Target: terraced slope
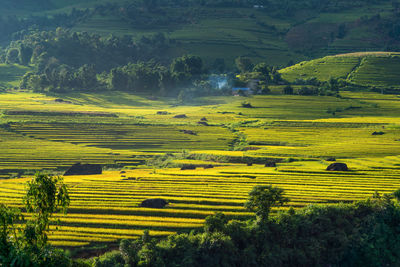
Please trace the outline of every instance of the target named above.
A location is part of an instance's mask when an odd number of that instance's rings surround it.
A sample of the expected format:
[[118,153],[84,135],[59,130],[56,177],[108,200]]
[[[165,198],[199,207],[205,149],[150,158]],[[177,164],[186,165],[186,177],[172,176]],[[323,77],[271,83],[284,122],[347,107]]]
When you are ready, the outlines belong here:
[[6,88],[11,87],[15,87],[19,86],[19,84],[20,80],[25,73],[31,69],[28,67],[17,65],[0,64],[0,87]]
[[400,88],[400,53],[380,52],[367,52],[363,53],[357,53],[343,54],[334,56],[330,56],[314,60],[303,62],[281,70],[282,77],[290,81],[294,81],[297,79],[305,79],[316,78],[322,81],[326,81],[332,78],[346,80],[357,85],[381,87],[393,87]]
[[[273,184],[284,188],[292,201],[282,209],[292,206],[298,208],[310,203],[337,203],[367,198],[377,190],[381,193],[389,193],[400,187],[400,121],[399,117],[400,103],[398,96],[363,92],[342,92],[343,98],[293,95],[289,96],[275,95],[244,97],[216,97],[201,99],[206,105],[176,106],[171,99],[154,100],[119,92],[96,94],[75,94],[63,95],[63,101],[54,101],[62,97],[23,92],[1,93],[0,142],[0,203],[20,207],[26,182],[31,172],[44,168],[48,171],[61,170],[76,162],[107,164],[102,175],[64,177],[71,193],[71,207],[67,216],[61,216],[61,230],[52,234],[50,238],[53,244],[66,247],[77,247],[111,243],[124,238],[136,238],[149,228],[151,235],[162,236],[177,232],[186,232],[202,226],[205,217],[217,211],[222,211],[232,218],[247,218],[252,215],[242,208],[249,191],[257,184]],[[139,204],[148,198],[163,198],[169,201],[169,205],[162,209],[141,208]],[[330,162],[324,160],[329,157],[348,164],[350,172],[329,172],[324,170]],[[196,165],[196,170],[182,170],[176,167],[190,164]],[[152,161],[153,165],[145,166],[145,160],[158,155],[164,156]],[[276,167],[264,167],[265,161],[276,161]],[[249,101],[254,108],[242,107],[242,101]],[[5,179],[16,173],[25,178]],[[208,126],[198,124],[199,121],[207,122]]]
[[[378,173],[376,170],[367,168],[361,162],[353,161],[348,165],[353,171],[336,173],[324,171],[328,162],[281,163],[277,168],[267,168],[261,165],[248,166],[240,165],[183,171],[177,169],[151,170],[146,169],[136,170],[128,170],[122,174],[116,171],[106,172],[102,175],[65,177],[65,181],[68,185],[71,193],[71,206],[67,216],[59,216],[61,221],[60,231],[50,235],[51,243],[59,246],[72,247],[112,242],[126,238],[136,238],[142,234],[144,229],[149,229],[151,235],[161,236],[202,227],[205,217],[217,211],[221,211],[231,218],[246,218],[253,215],[242,208],[252,186],[260,184],[273,184],[285,189],[286,195],[292,200],[282,209],[286,209],[290,206],[297,208],[310,203],[333,203],[351,201],[370,197],[377,190],[381,193],[389,193],[400,187],[399,168],[392,165],[400,162],[399,158],[380,159],[373,163],[388,168]],[[19,205],[23,192],[26,179],[0,180],[0,202],[15,206]],[[143,208],[138,206],[142,201],[150,198],[162,198],[169,201],[169,205],[162,209]]]

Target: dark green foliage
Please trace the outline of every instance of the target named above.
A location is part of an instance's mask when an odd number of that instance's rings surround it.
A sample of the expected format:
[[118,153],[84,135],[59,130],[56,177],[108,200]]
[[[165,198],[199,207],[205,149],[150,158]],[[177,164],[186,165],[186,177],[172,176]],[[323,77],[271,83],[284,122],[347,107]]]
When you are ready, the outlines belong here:
[[[207,217],[205,225],[205,233],[173,235],[162,241],[150,240],[146,233],[142,239],[134,241],[126,241],[121,242],[120,250],[127,266],[397,266],[400,262],[400,209],[399,202],[392,201],[393,195],[385,195],[352,204],[322,205],[311,205],[296,212],[293,208],[272,218],[268,217],[269,211],[272,204],[285,202],[282,189],[273,187],[255,187],[249,196],[249,203],[259,203],[250,206],[261,212],[265,219],[254,222],[228,221],[224,215],[220,213]],[[116,254],[112,254],[114,259],[120,259]]]
[[241,73],[250,72],[252,70],[253,66],[253,64],[250,58],[246,57],[237,57],[235,61],[236,66]]
[[62,212],[66,213],[70,201],[66,185],[62,183],[62,177],[53,177],[43,174],[38,173],[27,185],[27,192],[24,198],[24,202],[27,212],[33,213],[33,219],[27,225],[25,232],[30,234],[27,240],[29,244],[36,246],[40,248],[45,246],[47,243],[47,232],[49,229],[52,214],[55,213]]
[[397,200],[398,201],[400,202],[400,189],[398,190],[396,190],[393,194],[393,195]]
[[30,63],[33,52],[33,49],[31,47],[25,46],[22,45],[19,50],[19,63],[23,65],[28,65]]
[[266,95],[270,93],[271,91],[267,85],[263,84],[261,84],[260,87],[260,94],[262,95]]
[[120,252],[116,251],[112,252],[110,252],[106,253],[98,258],[96,258],[92,266],[95,267],[124,267],[125,262],[123,257]]
[[110,78],[111,88],[115,90],[123,90],[135,92],[155,92],[160,90],[160,88],[167,87],[171,86],[167,82],[171,80],[166,77],[170,75],[166,68],[160,65],[152,63],[146,63],[140,62],[136,64],[129,64],[123,67],[112,69],[110,73]]
[[303,86],[304,87],[302,87],[296,92],[300,95],[307,95],[305,96],[314,95],[318,95],[318,90],[316,90],[312,88]]
[[229,221],[227,217],[222,213],[221,212],[217,212],[215,215],[207,216],[205,220],[204,226],[204,230],[206,233],[219,232],[223,232],[225,228],[225,226],[228,222]]
[[96,71],[108,70],[115,66],[128,63],[130,61],[138,60],[137,52],[139,45],[134,44],[134,40],[128,37],[118,38],[113,36],[101,37],[97,35],[85,33],[78,33],[69,31],[58,27],[56,31],[31,32],[27,34],[20,40],[11,43],[7,50],[14,49],[18,49],[23,46],[23,50],[32,49],[31,59],[32,63],[38,64],[42,59],[45,65],[52,64],[52,60],[56,59],[57,64],[65,64],[75,68],[78,68],[86,64],[95,66]]
[[289,201],[289,199],[283,196],[283,189],[269,185],[267,186],[255,186],[249,194],[249,198],[245,204],[245,207],[249,210],[254,211],[257,217],[261,221],[267,221],[271,208],[276,205],[282,205]]
[[[125,68],[125,72],[131,72],[130,80],[126,82],[121,81],[122,85],[130,82],[135,84],[125,84],[129,88],[133,86],[139,91],[144,91],[148,88],[154,89],[161,80],[165,84],[168,80],[165,67],[160,75],[160,66],[152,63],[140,63],[140,60],[148,60],[162,57],[167,44],[167,39],[162,35],[157,34],[153,36],[145,37],[135,40],[130,36],[118,37],[113,36],[103,37],[93,34],[72,32],[58,27],[56,31],[38,32],[34,31],[24,35],[22,39],[11,43],[3,52],[3,60],[7,63],[16,63],[26,65],[30,63],[36,66],[36,71],[25,75],[21,82],[21,88],[43,91],[98,90],[106,90],[106,83],[101,82],[96,75],[103,71],[108,71],[119,66],[123,66],[129,63]],[[187,57],[185,63],[189,68],[184,70],[190,74],[197,74],[202,67],[201,62],[197,57]],[[112,71],[111,76],[113,85],[120,85],[115,83],[119,78],[117,71]],[[139,62],[134,64],[128,62]]]
[[[168,68],[154,60],[144,62],[138,60],[158,57],[154,49],[162,49],[157,45],[166,41],[164,35],[156,35],[152,38],[142,37],[137,43],[130,37],[119,38],[112,36],[105,38],[85,33],[73,33],[59,28],[54,32],[33,33],[24,37],[24,39],[12,44],[7,50],[6,61],[10,63],[20,63],[27,64],[31,61],[36,67],[37,71],[26,73],[20,83],[20,88],[38,91],[51,91],[56,92],[79,91],[122,90],[134,92],[163,93],[174,88],[191,86],[194,81],[201,79],[200,75],[204,73],[202,60],[199,56],[188,55],[176,58]],[[200,82],[194,87],[204,87]],[[111,71],[98,74],[103,70]]]
[[69,199],[67,189],[63,183],[61,178],[48,176],[43,174],[37,173],[35,177],[27,184],[27,192],[24,201],[26,212],[32,212],[32,219],[28,220],[24,225],[20,225],[23,220],[20,209],[10,208],[0,205],[0,266],[38,266],[43,267],[48,266],[67,267],[71,266],[71,259],[61,250],[55,249],[47,244],[47,234],[51,220],[52,214],[62,211],[66,211],[69,204]]
[[14,64],[19,63],[19,60],[18,55],[19,57],[19,52],[17,48],[12,48],[7,51],[6,58],[6,63],[9,64]]
[[283,94],[292,95],[294,92],[293,86],[292,88],[289,84],[288,86],[285,86],[283,90]]
[[[58,27],[70,27],[74,25],[79,21],[84,18],[90,15],[89,9],[83,10],[72,9],[72,11],[67,13],[63,13],[55,14],[51,17],[47,16],[37,16],[31,15],[28,17],[20,18],[20,17],[8,15],[8,13],[3,15],[3,17],[0,13],[0,41],[2,42],[20,39],[27,33],[27,30],[36,29],[55,29]],[[29,2],[30,6],[34,7],[34,8],[39,10],[43,10],[39,1],[31,2],[33,1],[24,1]],[[25,4],[16,5],[11,8],[20,9],[24,9],[28,6]],[[7,8],[2,1],[2,5],[0,8],[2,12],[1,7],[7,11]],[[47,9],[50,5],[46,5]]]
[[253,72],[257,72],[264,76],[264,77],[268,77],[269,79],[269,75],[271,71],[270,67],[265,63],[260,63],[255,66],[254,65]]
[[203,67],[203,63],[201,58],[197,56],[190,55],[186,55],[175,59],[172,61],[170,68],[171,73],[175,79],[179,82],[183,82],[187,80],[190,80],[193,76],[197,76],[203,74],[204,72]]

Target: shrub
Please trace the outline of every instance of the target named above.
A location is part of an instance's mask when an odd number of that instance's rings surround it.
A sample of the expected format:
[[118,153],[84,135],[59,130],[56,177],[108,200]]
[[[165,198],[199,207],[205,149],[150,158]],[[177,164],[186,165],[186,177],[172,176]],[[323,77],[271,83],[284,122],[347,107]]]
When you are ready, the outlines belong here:
[[247,108],[253,108],[252,104],[249,102],[243,102],[241,103],[242,107]]
[[294,92],[293,86],[292,88],[289,84],[288,86],[285,86],[283,90],[283,94],[290,95],[292,95]]
[[316,95],[318,94],[318,90],[312,89],[314,88],[307,87],[303,87],[299,89],[297,93],[300,95],[304,95],[307,96],[312,95]]
[[125,263],[125,261],[122,255],[119,251],[114,251],[106,253],[105,254],[95,259],[94,264],[93,262],[93,267],[124,267]]

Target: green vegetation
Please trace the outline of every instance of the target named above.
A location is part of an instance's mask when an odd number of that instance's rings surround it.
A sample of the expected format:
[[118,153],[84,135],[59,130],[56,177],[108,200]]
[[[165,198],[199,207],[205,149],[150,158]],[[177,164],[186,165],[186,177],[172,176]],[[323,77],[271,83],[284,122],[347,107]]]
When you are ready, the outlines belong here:
[[[399,103],[400,52],[400,7],[398,0],[322,0],[260,0],[147,0],[88,0],[82,1],[40,0],[34,5],[28,0],[5,0],[0,9],[0,199],[0,266],[326,266],[397,266],[399,262],[400,137]],[[57,177],[75,163],[101,164],[102,174]],[[95,257],[119,245],[119,250]],[[60,215],[68,208],[69,216]]]
[[48,234],[50,224],[53,220],[53,215],[58,212],[66,212],[69,204],[69,198],[67,188],[62,182],[62,178],[58,177],[51,177],[38,173],[27,185],[27,191],[24,200],[26,211],[33,213],[32,217],[25,222],[21,210],[14,208],[9,208],[1,204],[0,209],[1,226],[0,247],[0,263],[5,266],[68,266],[69,261],[67,257],[61,250],[57,250],[48,245]]
[[311,80],[316,79],[320,81],[327,81],[332,78],[343,80],[351,85],[360,86],[398,89],[400,82],[399,78],[400,62],[400,53],[370,52],[365,53],[356,53],[325,57],[320,59],[300,63],[296,65],[280,70],[283,78],[293,82],[300,80]]
[[[105,244],[114,244],[123,238],[136,239],[147,229],[150,235],[159,237],[201,228],[205,218],[217,211],[223,212],[228,219],[245,219],[253,217],[243,206],[253,186],[277,185],[283,188],[290,201],[279,208],[273,208],[269,217],[274,218],[279,210],[298,209],[309,204],[328,204],[365,199],[376,191],[388,194],[400,187],[397,177],[400,160],[396,151],[400,148],[398,120],[399,105],[397,96],[362,92],[341,92],[342,98],[327,96],[267,95],[247,97],[211,97],[199,99],[202,105],[176,105],[177,99],[162,98],[154,99],[116,91],[100,93],[73,93],[48,96],[38,93],[10,92],[1,94],[0,104],[3,110],[1,120],[3,124],[0,147],[3,152],[1,163],[2,177],[29,176],[29,172],[40,169],[59,173],[76,162],[103,164],[112,169],[96,176],[65,177],[64,182],[68,187],[71,200],[68,217],[59,217],[59,231],[49,234],[50,244],[78,251],[76,247],[94,247]],[[27,178],[0,180],[1,202],[19,208]],[[348,164],[350,172],[326,172],[327,159],[333,157]],[[164,198],[170,203],[163,210],[139,207],[142,201],[151,198]],[[196,170],[179,170],[186,165],[194,165]],[[250,102],[253,108],[242,107],[244,101]],[[276,163],[276,167],[263,167],[268,162]],[[382,131],[384,135],[371,135]],[[207,122],[207,127],[197,122]]]
[[[119,252],[110,253],[96,259],[93,266],[121,266],[126,263],[135,266],[184,266],[189,264],[193,266],[256,266],[315,266],[328,264],[334,266],[350,266],[363,265],[367,266],[396,265],[399,261],[400,256],[398,252],[399,245],[397,224],[399,223],[399,203],[392,200],[393,196],[389,194],[384,196],[357,202],[353,204],[345,204],[326,206],[312,206],[296,211],[292,210],[279,214],[276,218],[256,222],[228,221],[220,212],[207,218],[204,233],[173,235],[159,242],[149,240],[146,234],[141,239],[134,241],[123,240],[120,244]],[[279,191],[279,188],[270,188],[274,191]]]
[[7,89],[11,87],[18,87],[20,82],[21,77],[28,71],[31,70],[27,67],[26,67],[18,65],[14,65],[0,64],[0,89],[5,90],[3,89]]
[[[119,251],[110,252],[91,260],[74,262],[60,250],[55,249],[47,243],[47,234],[50,220],[54,213],[67,208],[70,200],[67,188],[59,178],[51,177],[38,173],[27,186],[27,193],[24,199],[28,212],[34,212],[25,224],[21,211],[15,208],[0,207],[1,229],[0,258],[4,265],[30,266],[123,266],[127,264],[133,266],[175,266],[189,263],[195,266],[230,266],[234,265],[257,266],[273,263],[277,266],[300,266],[324,264],[328,263],[337,266],[347,265],[352,266],[361,264],[369,266],[396,264],[399,260],[398,247],[398,227],[400,216],[398,198],[399,190],[382,196],[375,191],[373,198],[349,204],[322,206],[311,205],[297,211],[292,208],[269,218],[270,207],[290,201],[282,188],[270,186],[257,186],[253,188],[245,205],[249,209],[256,210],[257,221],[250,220],[246,221],[232,220],[222,213],[218,212],[206,218],[203,229],[189,234],[170,235],[167,239],[158,240],[151,238],[147,229],[139,239],[125,239],[120,242]],[[80,220],[90,225],[90,220],[86,219],[89,214]],[[105,229],[110,237],[115,230]],[[59,218],[59,225],[69,218]],[[87,240],[94,239],[105,241],[106,239],[86,237]],[[107,222],[107,216],[103,214],[102,219]],[[126,215],[124,221],[131,222]],[[188,219],[186,225],[191,227]]]
[[120,0],[54,1],[37,1],[34,6],[28,1],[20,1],[16,3],[7,0],[0,8],[1,21],[4,26],[0,28],[1,40],[5,47],[9,41],[19,39],[25,35],[28,28],[38,30],[55,30],[58,26],[78,31],[85,31],[105,36],[112,34],[120,36],[129,35],[139,38],[163,32],[167,39],[174,40],[174,46],[164,49],[164,55],[170,59],[186,54],[194,54],[202,57],[208,66],[212,66],[216,59],[223,59],[228,69],[232,69],[235,59],[239,56],[247,56],[258,62],[263,61],[273,65],[285,66],[289,63],[325,55],[359,51],[371,51],[382,50],[395,51],[399,48],[398,41],[399,24],[398,13],[398,1],[321,1],[317,2],[308,0],[294,1],[254,1],[250,0],[236,1],[175,1],[163,0],[147,3],[141,0],[129,1]]

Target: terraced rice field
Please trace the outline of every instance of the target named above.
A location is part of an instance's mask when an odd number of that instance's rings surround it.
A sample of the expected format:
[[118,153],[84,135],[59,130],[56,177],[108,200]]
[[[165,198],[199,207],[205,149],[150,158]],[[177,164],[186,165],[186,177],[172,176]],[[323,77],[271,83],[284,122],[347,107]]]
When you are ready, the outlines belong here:
[[[141,235],[144,229],[150,229],[150,235],[161,236],[202,227],[205,217],[217,211],[221,211],[232,218],[244,219],[253,216],[242,207],[252,186],[260,184],[271,184],[284,188],[287,196],[292,200],[283,209],[291,206],[297,208],[312,203],[333,203],[351,201],[370,197],[377,190],[381,193],[389,193],[400,187],[399,167],[389,168],[388,161],[393,163],[393,159],[387,159],[385,171],[368,169],[355,161],[349,164],[353,171],[335,173],[324,171],[328,162],[281,163],[276,168],[268,168],[261,165],[247,166],[237,164],[223,167],[182,171],[178,169],[136,170],[127,170],[124,174],[114,171],[108,171],[101,175],[85,176],[71,176],[65,178],[71,194],[71,205],[67,216],[58,216],[61,221],[60,230],[51,234],[50,239],[53,244],[60,246],[82,246],[92,244],[112,242],[126,238],[135,238]],[[1,202],[14,206],[19,205],[27,179],[0,180]],[[138,207],[142,200],[150,198],[164,198],[170,203],[165,209],[155,209]],[[396,157],[395,162],[399,163],[400,159]]]
[[188,127],[182,126],[163,126],[141,125],[125,125],[103,124],[48,124],[44,123],[34,124],[10,124],[10,130],[39,139],[43,139],[58,142],[66,142],[78,145],[83,145],[91,147],[109,148],[117,150],[121,149],[134,151],[175,152],[184,149],[192,150],[201,149],[226,149],[229,143],[232,139],[231,135],[227,129],[216,127],[190,126],[190,129],[197,135],[191,134],[185,134],[183,131]]
[[0,87],[11,87],[18,86],[20,78],[28,71],[31,69],[28,67],[18,65],[0,64],[0,78],[1,84],[0,82]]
[[[351,82],[358,84],[372,86],[399,86],[400,68],[399,69],[400,61],[400,55],[395,56],[379,58],[375,57],[368,57],[363,60],[360,65],[358,69],[349,77]],[[384,77],[384,79],[381,78]]]
[[[202,227],[205,217],[221,210],[231,218],[246,219],[253,215],[242,207],[251,189],[257,184],[272,184],[283,188],[291,201],[280,209],[299,208],[311,203],[330,203],[345,202],[370,197],[377,190],[381,193],[389,193],[400,187],[400,112],[400,102],[397,96],[372,93],[341,92],[343,98],[269,95],[248,98],[236,97],[218,97],[203,100],[204,105],[175,106],[172,100],[156,101],[120,92],[119,97],[108,94],[73,94],[63,97],[67,102],[56,103],[53,96],[28,93],[0,94],[0,107],[2,111],[0,133],[0,178],[20,176],[26,178],[0,179],[0,203],[20,207],[26,181],[34,171],[42,169],[59,173],[75,162],[102,164],[111,169],[104,168],[104,174],[98,175],[64,177],[72,197],[68,216],[60,216],[61,224],[60,231],[52,233],[50,239],[54,245],[71,248],[114,243],[123,238],[137,238],[148,228],[152,236],[163,236],[178,232],[186,232]],[[328,156],[349,165],[350,172],[325,172]],[[163,210],[139,207],[142,201],[150,198],[163,198],[170,202]],[[157,162],[150,168],[145,161],[159,155],[167,157],[166,164]],[[269,160],[278,161],[276,168],[258,164],[247,166],[247,162],[259,163]],[[196,170],[181,170],[175,167],[195,163]],[[249,101],[256,108],[242,108],[242,101]],[[208,126],[197,124],[205,116]],[[185,114],[187,118],[174,118],[180,114]],[[167,111],[166,115],[159,115],[157,111]],[[376,136],[372,132],[384,132]],[[211,164],[214,168],[203,168]]]
[[322,81],[326,81],[331,78],[342,79],[354,84],[363,86],[390,87],[399,88],[400,80],[400,66],[400,54],[393,52],[366,52],[362,53],[352,53],[326,57],[314,60],[303,62],[287,68],[280,70],[283,78],[292,81],[299,79],[306,79],[315,78]]
[[360,61],[359,57],[326,57],[310,61],[302,62],[293,66],[286,68],[281,71],[283,78],[288,80],[293,81],[297,79],[305,79],[313,77],[323,81],[328,81],[331,77],[338,78],[346,78],[353,69],[356,68]]

